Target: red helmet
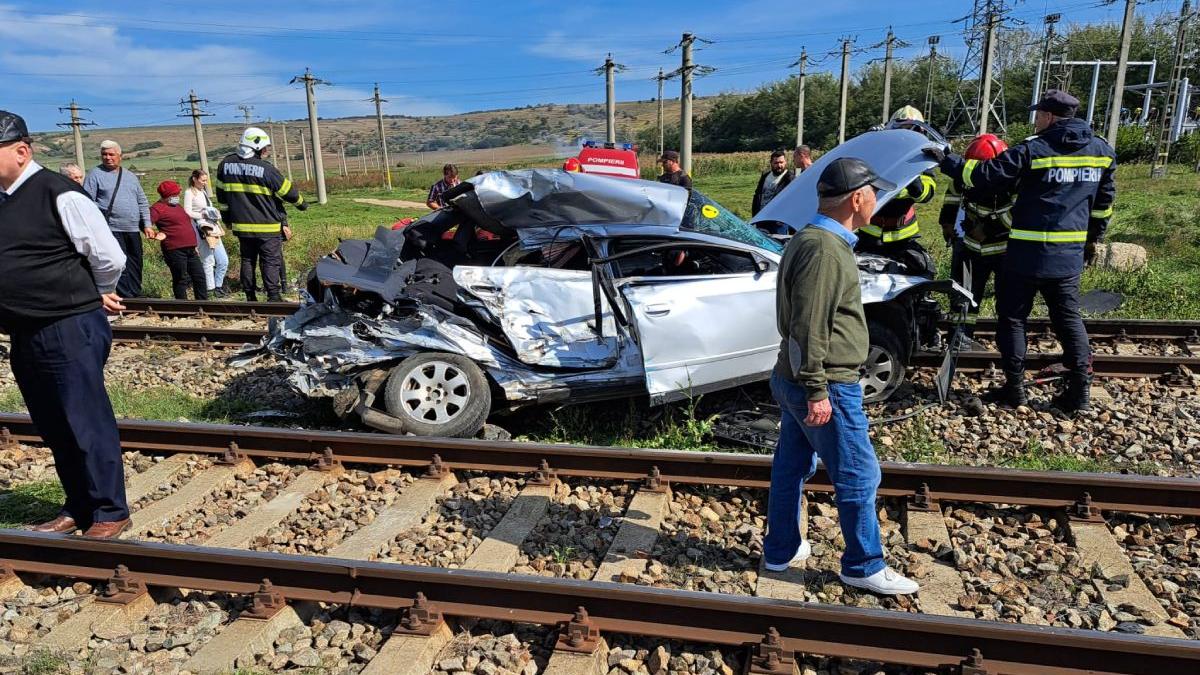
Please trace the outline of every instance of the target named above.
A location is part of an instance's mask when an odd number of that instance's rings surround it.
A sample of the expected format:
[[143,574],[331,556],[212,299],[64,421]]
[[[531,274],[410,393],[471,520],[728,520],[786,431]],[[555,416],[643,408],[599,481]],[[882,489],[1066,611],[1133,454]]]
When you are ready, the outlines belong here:
[[1009,148],[1007,144],[994,134],[986,133],[978,136],[974,139],[966,149],[965,156],[968,159],[981,160],[989,160],[994,158]]
[[563,169],[569,172],[582,172],[582,165],[578,158],[574,157],[570,157],[564,162]]

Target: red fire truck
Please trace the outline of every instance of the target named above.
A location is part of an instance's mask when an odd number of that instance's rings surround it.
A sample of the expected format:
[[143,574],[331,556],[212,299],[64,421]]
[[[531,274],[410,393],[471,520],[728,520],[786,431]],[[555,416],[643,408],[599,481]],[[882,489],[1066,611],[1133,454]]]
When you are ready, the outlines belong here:
[[632,143],[616,144],[601,143],[585,140],[577,157],[568,157],[563,166],[564,170],[622,178],[636,179],[640,178],[640,170],[638,160],[638,147]]

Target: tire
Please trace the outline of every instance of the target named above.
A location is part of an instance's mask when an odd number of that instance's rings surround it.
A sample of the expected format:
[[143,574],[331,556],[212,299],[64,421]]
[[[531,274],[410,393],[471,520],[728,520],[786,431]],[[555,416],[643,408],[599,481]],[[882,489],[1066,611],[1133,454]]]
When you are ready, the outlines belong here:
[[488,380],[476,364],[462,355],[439,352],[426,352],[409,357],[391,370],[384,394],[384,402],[387,412],[401,421],[405,431],[420,436],[473,437],[483,426],[491,410],[491,393]]
[[868,324],[870,347],[860,380],[864,403],[873,403],[887,400],[905,380],[908,350],[903,349],[903,341],[889,325],[876,319],[868,319]]

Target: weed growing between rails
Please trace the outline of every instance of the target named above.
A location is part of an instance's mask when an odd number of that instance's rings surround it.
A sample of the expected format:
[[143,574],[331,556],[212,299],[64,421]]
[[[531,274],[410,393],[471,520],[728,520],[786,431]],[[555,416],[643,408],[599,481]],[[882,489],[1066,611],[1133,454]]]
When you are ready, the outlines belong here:
[[527,428],[518,440],[558,443],[634,447],[649,447],[704,451],[715,451],[722,448],[710,438],[715,415],[703,415],[699,408],[701,397],[693,397],[682,403],[648,409],[643,402],[632,399],[622,402],[609,402],[566,407],[551,411],[530,411],[519,415],[517,424]]

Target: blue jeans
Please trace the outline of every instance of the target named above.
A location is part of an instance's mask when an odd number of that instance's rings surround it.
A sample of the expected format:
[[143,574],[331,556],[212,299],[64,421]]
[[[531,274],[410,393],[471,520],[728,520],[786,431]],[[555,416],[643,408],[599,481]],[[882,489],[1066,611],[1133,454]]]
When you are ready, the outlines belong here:
[[784,564],[795,555],[801,542],[799,523],[803,483],[815,473],[817,456],[821,459],[832,481],[845,547],[841,562],[842,575],[861,578],[872,575],[885,567],[876,512],[876,493],[881,477],[879,465],[868,435],[860,385],[856,383],[829,383],[827,388],[833,416],[825,425],[813,427],[803,424],[808,410],[807,392],[804,387],[774,373],[770,381],[771,389],[781,409],[781,431],[777,448],[773,458],[768,510],[768,530],[764,540],[764,560],[772,564]]

